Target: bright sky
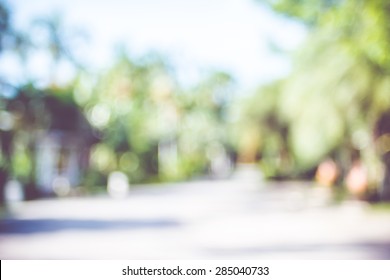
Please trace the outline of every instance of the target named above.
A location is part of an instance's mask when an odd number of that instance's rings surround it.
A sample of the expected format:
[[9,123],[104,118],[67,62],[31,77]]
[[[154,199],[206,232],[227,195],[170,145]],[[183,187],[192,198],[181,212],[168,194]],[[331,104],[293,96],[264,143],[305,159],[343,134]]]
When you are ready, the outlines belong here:
[[[269,41],[285,50],[293,50],[304,39],[306,32],[302,26],[272,13],[254,0],[112,0],[108,1],[80,0],[37,0],[33,1],[13,0],[8,2],[13,12],[14,23],[21,28],[26,28],[33,18],[59,13],[63,15],[65,25],[72,29],[81,29],[90,35],[87,44],[77,50],[77,54],[91,67],[104,68],[112,61],[115,47],[122,42],[128,49],[130,54],[141,55],[151,50],[156,50],[168,56],[179,71],[179,80],[187,84],[195,81],[203,70],[213,68],[227,71],[234,75],[243,89],[250,89],[257,85],[285,75],[289,69],[289,61],[287,57],[272,51]],[[48,76],[48,63],[43,54],[35,57],[29,62],[29,74],[39,79]],[[18,75],[17,59],[3,56],[3,62],[0,66],[0,72],[14,77]],[[64,77],[70,76],[71,71],[64,66],[62,72]]]

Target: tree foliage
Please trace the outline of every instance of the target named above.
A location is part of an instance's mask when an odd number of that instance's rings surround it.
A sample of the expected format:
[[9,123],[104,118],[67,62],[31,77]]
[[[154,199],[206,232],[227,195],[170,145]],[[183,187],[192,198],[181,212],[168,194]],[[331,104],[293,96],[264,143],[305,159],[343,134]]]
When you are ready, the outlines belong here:
[[304,1],[276,0],[267,2],[274,10],[308,24],[310,32],[305,43],[295,56],[293,70],[280,91],[279,114],[289,125],[288,143],[298,169],[307,169],[316,166],[320,161],[329,156],[335,158],[346,171],[355,159],[362,160],[368,168],[371,181],[377,181],[378,173],[373,170],[378,167],[375,154],[375,127],[378,122],[390,109],[390,59],[390,18],[388,17],[390,9],[390,1],[384,0]]

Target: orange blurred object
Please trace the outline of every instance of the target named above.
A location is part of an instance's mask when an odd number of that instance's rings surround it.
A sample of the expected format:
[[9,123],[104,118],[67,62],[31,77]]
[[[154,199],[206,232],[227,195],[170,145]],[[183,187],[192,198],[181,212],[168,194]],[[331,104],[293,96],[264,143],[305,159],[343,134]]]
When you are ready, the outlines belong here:
[[352,166],[346,178],[346,182],[347,188],[351,194],[360,197],[366,192],[368,186],[368,182],[367,171],[366,169],[360,161],[356,161]]
[[317,182],[322,185],[327,186],[332,186],[336,180],[338,176],[338,168],[335,162],[334,161],[329,159],[323,162],[318,166],[315,177]]

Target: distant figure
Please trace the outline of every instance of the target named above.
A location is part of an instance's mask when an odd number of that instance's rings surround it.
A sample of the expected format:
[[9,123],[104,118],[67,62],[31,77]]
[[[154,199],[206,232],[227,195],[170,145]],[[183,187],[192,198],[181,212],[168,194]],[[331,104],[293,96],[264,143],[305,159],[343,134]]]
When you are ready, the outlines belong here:
[[352,167],[348,173],[346,179],[346,184],[348,189],[351,194],[357,197],[362,197],[365,193],[367,191],[368,185],[368,180],[367,171],[366,169],[360,161],[355,161],[352,166]]
[[320,164],[317,169],[315,177],[316,181],[321,185],[330,187],[334,184],[338,176],[338,168],[336,164],[333,160],[329,159]]

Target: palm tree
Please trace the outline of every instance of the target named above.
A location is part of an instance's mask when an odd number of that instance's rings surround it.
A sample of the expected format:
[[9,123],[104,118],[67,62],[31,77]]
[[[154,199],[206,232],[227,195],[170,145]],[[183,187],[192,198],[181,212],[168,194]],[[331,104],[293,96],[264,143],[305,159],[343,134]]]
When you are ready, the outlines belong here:
[[38,38],[33,38],[34,41],[38,41],[36,45],[46,48],[52,59],[51,63],[50,76],[51,74],[50,80],[52,85],[56,85],[58,78],[58,70],[59,64],[63,61],[70,62],[74,66],[79,69],[83,68],[83,66],[72,51],[75,40],[80,38],[82,39],[86,39],[85,33],[79,30],[77,31],[73,30],[69,32],[67,27],[64,24],[63,18],[59,14],[45,18],[41,18],[34,21],[33,26],[37,28],[46,35],[42,43]]

